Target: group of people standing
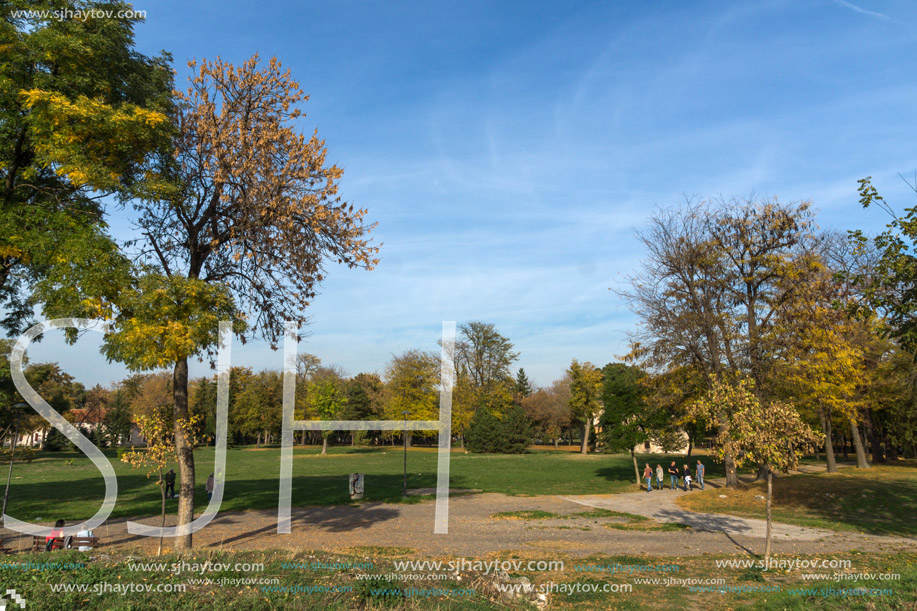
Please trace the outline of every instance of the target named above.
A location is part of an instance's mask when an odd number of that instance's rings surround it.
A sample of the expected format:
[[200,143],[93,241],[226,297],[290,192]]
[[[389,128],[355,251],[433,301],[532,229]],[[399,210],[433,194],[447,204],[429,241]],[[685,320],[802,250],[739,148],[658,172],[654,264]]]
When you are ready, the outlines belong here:
[[[691,470],[688,464],[684,464],[681,470],[677,465],[674,459],[668,469],[668,473],[670,477],[670,489],[674,490],[681,485],[686,492],[692,489],[692,481]],[[651,492],[654,474],[658,490],[664,489],[664,473],[662,465],[658,463],[655,472],[647,462],[642,476],[646,482],[647,492]],[[695,470],[695,479],[701,490],[704,490],[704,480],[705,468],[700,459],[698,459]]]
[[[165,495],[167,499],[171,499],[176,498],[175,491],[175,486],[176,476],[174,469],[170,469],[164,476],[165,490]],[[208,501],[212,498],[215,482],[214,474],[212,472],[208,477],[206,482],[205,489],[208,495]]]

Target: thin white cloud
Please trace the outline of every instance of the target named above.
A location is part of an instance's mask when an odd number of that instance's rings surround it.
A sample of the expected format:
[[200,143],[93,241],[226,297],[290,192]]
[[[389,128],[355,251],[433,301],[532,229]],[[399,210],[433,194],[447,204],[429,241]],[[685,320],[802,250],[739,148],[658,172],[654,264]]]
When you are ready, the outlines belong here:
[[889,21],[894,21],[891,17],[879,12],[866,9],[845,1],[846,0],[832,0],[837,4],[859,13],[870,16]]

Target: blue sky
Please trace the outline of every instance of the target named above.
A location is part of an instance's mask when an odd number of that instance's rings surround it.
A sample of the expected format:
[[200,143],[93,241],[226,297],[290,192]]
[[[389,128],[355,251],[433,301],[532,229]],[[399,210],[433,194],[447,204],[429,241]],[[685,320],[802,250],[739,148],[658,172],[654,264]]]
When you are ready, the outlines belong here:
[[[917,172],[917,81],[913,78],[917,48],[917,4],[903,1],[860,2],[801,0],[778,2],[411,2],[136,2],[135,8],[147,11],[147,22],[137,27],[138,46],[145,53],[172,52],[181,85],[188,75],[186,60],[217,57],[240,63],[256,51],[264,58],[276,55],[310,95],[300,127],[326,138],[330,159],[345,169],[342,195],[368,211],[383,245],[381,265],[372,273],[333,267],[311,309],[311,336],[299,347],[352,373],[381,370],[392,354],[411,348],[435,349],[442,320],[493,322],[521,351],[519,363],[538,384],[558,378],[574,357],[601,365],[626,352],[626,338],[637,322],[614,292],[644,257],[633,235],[655,207],[677,204],[686,196],[776,195],[782,201],[813,200],[822,227],[880,229],[886,220],[879,211],[859,208],[855,180],[871,174],[883,195],[900,207],[914,204],[914,195],[897,175]],[[87,337],[71,348],[52,336],[29,351],[32,361],[56,360],[86,384],[118,380],[126,371],[96,355],[97,344]],[[259,342],[234,347],[233,364],[279,369],[280,354]],[[129,236],[128,218],[109,219],[117,236]]]

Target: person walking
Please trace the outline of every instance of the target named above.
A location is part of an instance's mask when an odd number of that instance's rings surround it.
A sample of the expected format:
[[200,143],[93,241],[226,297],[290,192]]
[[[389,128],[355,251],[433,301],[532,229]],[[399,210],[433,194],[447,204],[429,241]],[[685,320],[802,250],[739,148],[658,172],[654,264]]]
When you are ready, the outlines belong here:
[[670,489],[675,490],[677,486],[677,482],[679,474],[678,469],[674,460],[673,460],[668,468],[668,472],[670,476]]
[[206,491],[208,495],[208,502],[212,497],[213,492],[214,486],[215,481],[213,472],[208,477],[206,481]]
[[698,459],[696,469],[696,476],[697,482],[701,490],[704,490],[704,481],[705,467],[702,463],[700,459]]
[[647,463],[644,470],[643,475],[647,485],[647,491],[648,493],[652,491],[652,483],[653,473],[652,469],[648,463]]
[[657,486],[661,491],[663,489],[664,473],[663,468],[661,464],[657,464],[656,472]]
[[682,474],[684,491],[688,491],[689,489],[691,477],[690,476],[690,469],[688,464],[684,464],[683,467]]
[[167,499],[175,498],[175,483],[176,477],[174,469],[170,469],[164,476],[165,484],[165,495]]

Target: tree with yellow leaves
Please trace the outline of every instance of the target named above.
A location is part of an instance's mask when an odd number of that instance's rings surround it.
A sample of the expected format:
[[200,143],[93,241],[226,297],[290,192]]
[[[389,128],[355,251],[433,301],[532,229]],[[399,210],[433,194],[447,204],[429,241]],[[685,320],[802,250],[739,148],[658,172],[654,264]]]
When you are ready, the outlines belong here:
[[747,463],[763,465],[767,472],[767,488],[766,503],[767,523],[765,553],[765,560],[770,557],[771,537],[772,469],[788,470],[796,468],[799,455],[821,443],[823,438],[812,431],[801,419],[797,411],[790,404],[778,401],[762,403],[754,391],[754,382],[749,378],[741,378],[731,383],[715,377],[707,394],[693,405],[692,409],[697,416],[707,422],[716,422],[720,414],[729,414],[728,427],[718,429],[714,444],[716,456],[721,460],[727,453],[735,456],[737,466]]
[[[168,462],[175,458],[173,423],[167,412],[170,406],[166,405],[162,409],[154,413],[138,416],[136,422],[141,436],[145,439],[147,444],[145,448],[139,449],[132,448],[131,452],[122,455],[121,460],[136,468],[147,467],[147,479],[154,474],[158,476],[157,482],[161,495],[161,526],[165,527],[166,504],[165,481],[163,472]],[[196,415],[187,420],[183,420],[178,423],[188,438],[193,438],[193,432],[199,422],[200,416]],[[163,538],[160,534],[157,556],[162,554]]]
[[[189,64],[194,72],[187,90],[176,99],[173,151],[160,165],[170,184],[135,201],[137,231],[135,268],[118,295],[106,300],[95,294],[70,295],[70,302],[79,301],[83,314],[114,320],[104,347],[106,355],[134,369],[172,366],[174,435],[182,484],[178,515],[180,527],[193,521],[194,446],[179,423],[188,419],[188,358],[215,350],[218,320],[233,320],[233,330],[242,337],[257,334],[275,345],[282,335],[284,321],[306,322],[305,311],[324,277],[327,260],[355,268],[373,269],[378,249],[367,236],[374,226],[365,222],[366,209],[357,209],[337,196],[342,169],[328,163],[326,147],[315,132],[305,137],[294,126],[303,117],[298,105],[308,98],[275,57],[263,65],[256,55],[237,67],[220,59]],[[191,547],[190,533],[177,540],[178,550]]]
[[[139,19],[123,16],[131,5],[121,2],[98,2],[91,0],[11,0],[0,4],[0,127],[0,310],[5,311],[0,324],[11,331],[22,331],[33,315],[37,284],[45,281],[62,286],[102,279],[109,265],[122,259],[107,231],[101,203],[107,195],[123,200],[154,189],[162,181],[155,168],[158,154],[168,149],[172,127],[170,120],[172,77],[168,54],[149,58],[134,48],[134,29]],[[62,9],[96,11],[92,19],[56,18],[51,14]]]
[[[438,419],[438,389],[440,370],[439,360],[435,355],[418,350],[410,350],[400,355],[394,356],[385,369],[384,416],[387,420],[405,420],[404,410],[410,412],[407,416],[407,420],[421,420],[430,421]],[[416,432],[408,431],[405,441],[405,446],[410,447],[412,435]],[[427,431],[417,431],[421,435],[432,435]]]
[[829,473],[837,472],[833,443],[833,420],[856,422],[860,389],[868,383],[864,347],[859,339],[864,329],[861,321],[852,320],[845,308],[839,306],[843,288],[822,257],[812,252],[808,257],[804,272],[786,282],[794,283],[794,299],[786,301],[779,307],[767,341],[773,365],[770,390],[791,400],[820,424],[824,435],[827,469]]
[[568,371],[570,378],[570,396],[569,403],[573,419],[579,421],[582,425],[582,437],[581,454],[587,454],[589,438],[592,430],[593,421],[597,418],[602,408],[603,380],[603,375],[602,371],[589,362],[581,363],[574,358]]

